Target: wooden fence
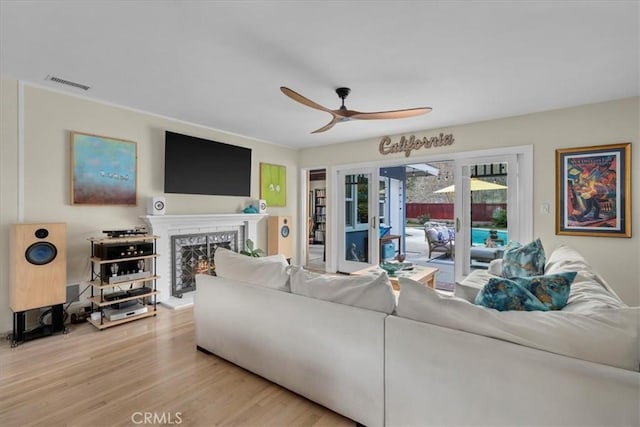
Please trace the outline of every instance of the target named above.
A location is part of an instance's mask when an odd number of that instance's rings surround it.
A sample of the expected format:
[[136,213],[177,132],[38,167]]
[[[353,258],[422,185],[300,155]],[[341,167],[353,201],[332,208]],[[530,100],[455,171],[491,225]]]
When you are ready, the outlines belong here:
[[[428,214],[432,220],[444,220],[453,221],[454,217],[454,203],[406,203],[406,218],[411,219],[416,219],[423,215]],[[507,210],[507,203],[473,203],[471,207],[472,217],[472,221],[483,222],[491,222],[493,214],[498,208]]]

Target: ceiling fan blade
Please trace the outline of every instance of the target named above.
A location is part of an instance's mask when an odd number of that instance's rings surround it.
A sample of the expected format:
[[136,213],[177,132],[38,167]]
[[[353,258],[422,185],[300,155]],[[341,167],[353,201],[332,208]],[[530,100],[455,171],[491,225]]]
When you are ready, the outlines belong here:
[[332,110],[320,105],[313,101],[286,87],[282,86],[279,88],[284,94],[295,101],[312,108],[332,114],[332,120],[326,125],[310,133],[320,133],[329,130],[339,122],[357,119],[362,120],[385,119],[396,119],[412,117],[428,113],[432,111],[432,107],[424,107],[407,109],[376,112],[362,112],[354,110],[350,110],[345,107],[345,98],[350,94],[350,89],[346,87],[340,87],[336,89],[336,93],[342,101],[342,106],[338,109]]
[[292,90],[286,87],[279,87],[282,93],[294,100],[302,104],[312,108],[317,109],[322,111],[331,112],[331,110],[316,103],[303,96]]
[[350,111],[349,117],[352,119],[366,120],[375,119],[395,119],[412,117],[428,113],[432,111],[432,108],[428,107],[422,107],[420,108],[406,109],[402,110],[398,110],[379,112],[364,112]]
[[326,125],[310,133],[318,133],[326,131],[330,129],[337,123],[340,121],[340,118],[336,116],[333,116],[332,120]]

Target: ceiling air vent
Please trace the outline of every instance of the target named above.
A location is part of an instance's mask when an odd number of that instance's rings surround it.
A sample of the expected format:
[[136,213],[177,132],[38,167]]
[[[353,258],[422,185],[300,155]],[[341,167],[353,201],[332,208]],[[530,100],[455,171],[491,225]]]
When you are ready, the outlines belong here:
[[45,80],[48,80],[57,83],[81,89],[86,91],[90,89],[90,86],[63,79],[55,76],[48,75]]

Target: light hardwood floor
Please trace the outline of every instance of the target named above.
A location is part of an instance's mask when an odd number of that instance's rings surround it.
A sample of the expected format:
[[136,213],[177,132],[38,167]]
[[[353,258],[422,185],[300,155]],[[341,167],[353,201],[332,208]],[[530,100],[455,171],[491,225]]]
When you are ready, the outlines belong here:
[[142,422],[145,416],[156,424],[191,426],[354,426],[354,422],[268,381],[215,356],[196,351],[192,309],[170,310],[159,308],[159,315],[100,331],[88,324],[70,325],[70,332],[27,342],[15,348],[10,348],[10,341],[0,342],[0,426],[44,425],[49,426],[116,426],[151,425]]

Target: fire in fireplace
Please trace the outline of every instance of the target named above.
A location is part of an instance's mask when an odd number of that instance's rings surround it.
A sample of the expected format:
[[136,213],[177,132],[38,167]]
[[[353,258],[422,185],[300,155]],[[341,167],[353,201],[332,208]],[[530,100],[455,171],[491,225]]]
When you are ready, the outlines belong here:
[[238,230],[233,231],[213,232],[208,233],[171,236],[172,258],[172,296],[181,297],[183,293],[195,291],[196,287],[195,278],[196,274],[206,274],[215,275],[214,255],[217,248],[225,248],[238,252]]

